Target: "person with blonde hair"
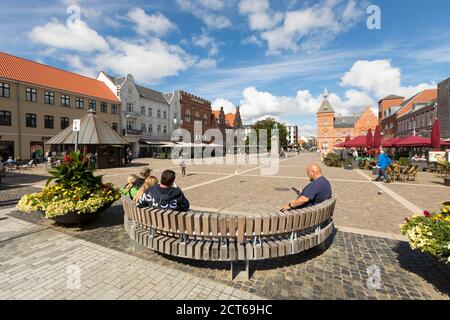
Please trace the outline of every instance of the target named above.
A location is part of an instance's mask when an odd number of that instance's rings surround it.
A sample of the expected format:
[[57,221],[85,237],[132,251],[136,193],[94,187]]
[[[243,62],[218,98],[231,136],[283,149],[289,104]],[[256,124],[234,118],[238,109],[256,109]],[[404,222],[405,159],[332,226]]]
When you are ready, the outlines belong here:
[[127,179],[127,183],[124,187],[120,189],[121,194],[129,196],[132,201],[139,189],[136,184],[137,179],[136,175],[132,174],[130,174]]
[[158,179],[156,177],[152,176],[148,176],[144,181],[144,183],[140,188],[135,195],[133,199],[136,202],[140,201],[139,200],[144,194],[148,189],[159,183]]

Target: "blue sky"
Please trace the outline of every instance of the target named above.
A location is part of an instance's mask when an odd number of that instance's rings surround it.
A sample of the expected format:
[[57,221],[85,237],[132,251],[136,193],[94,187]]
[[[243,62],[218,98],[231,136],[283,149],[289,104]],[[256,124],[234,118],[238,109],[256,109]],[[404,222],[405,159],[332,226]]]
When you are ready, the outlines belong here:
[[[211,100],[215,109],[223,105],[228,112],[236,105],[240,105],[244,120],[248,123],[270,114],[285,122],[298,124],[302,134],[315,133],[315,112],[319,106],[324,86],[328,87],[331,102],[337,113],[344,114],[357,113],[369,105],[375,108],[377,100],[388,93],[409,96],[422,89],[436,86],[438,82],[450,76],[450,2],[446,0],[380,0],[376,1],[336,0],[190,0],[136,1],[92,0],[0,1],[2,9],[1,29],[8,31],[0,33],[0,50],[5,52],[95,77],[101,69],[119,77],[130,72],[139,83],[164,92],[183,89]],[[381,30],[367,29],[367,7],[377,4],[381,13]],[[80,20],[75,16],[79,8]]]

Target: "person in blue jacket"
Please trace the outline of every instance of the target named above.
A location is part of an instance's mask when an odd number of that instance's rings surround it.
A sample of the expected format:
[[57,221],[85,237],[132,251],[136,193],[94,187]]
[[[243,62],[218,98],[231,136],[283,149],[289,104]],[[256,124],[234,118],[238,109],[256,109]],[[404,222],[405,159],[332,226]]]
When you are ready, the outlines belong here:
[[376,181],[381,181],[383,177],[388,184],[390,180],[390,179],[387,173],[387,169],[390,164],[392,163],[392,161],[382,148],[378,157],[378,159],[377,166],[380,168],[378,178],[377,176]]

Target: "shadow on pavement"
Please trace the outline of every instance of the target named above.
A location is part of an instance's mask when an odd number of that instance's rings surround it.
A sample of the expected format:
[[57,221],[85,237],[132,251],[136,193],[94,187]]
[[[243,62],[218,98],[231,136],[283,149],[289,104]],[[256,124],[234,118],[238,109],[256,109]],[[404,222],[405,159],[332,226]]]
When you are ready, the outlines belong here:
[[397,246],[393,250],[398,254],[397,258],[401,268],[417,275],[424,279],[427,282],[433,285],[439,292],[449,295],[450,293],[450,265],[446,265],[438,261],[433,256],[417,251],[411,249],[408,242],[398,242]]

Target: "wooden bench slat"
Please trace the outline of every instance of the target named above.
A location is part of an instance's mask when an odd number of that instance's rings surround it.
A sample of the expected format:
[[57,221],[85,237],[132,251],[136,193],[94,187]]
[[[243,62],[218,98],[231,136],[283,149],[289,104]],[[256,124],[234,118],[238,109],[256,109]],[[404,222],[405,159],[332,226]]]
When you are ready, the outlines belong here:
[[271,223],[270,221],[271,226],[270,230],[270,234],[274,235],[278,233],[278,229],[279,215],[276,213],[272,213],[271,216]]
[[211,253],[211,258],[214,262],[215,261],[219,259],[219,244],[216,240],[215,242],[213,242]]
[[220,246],[220,260],[225,261],[229,260],[228,259],[228,246],[226,242],[223,242]]
[[237,230],[237,217],[233,215],[229,215],[227,220],[228,222],[229,233],[229,237],[234,240],[236,238]]
[[196,235],[201,235],[202,233],[202,227],[201,223],[202,219],[202,214],[200,213],[195,213],[193,217],[194,221],[194,231]]
[[210,214],[208,213],[204,213],[202,216],[202,224],[203,230],[202,230],[203,235],[208,236],[209,236],[210,232],[209,223],[210,218]]
[[252,244],[249,240],[245,245],[246,253],[246,260],[252,260],[254,255],[254,249]]
[[267,240],[263,240],[262,245],[262,253],[263,253],[262,255],[264,259],[269,259],[270,257],[270,248],[268,243]]
[[227,217],[223,215],[220,215],[219,218],[219,230],[221,237],[226,237],[227,235]]
[[205,241],[203,248],[203,260],[209,260],[210,258],[210,252],[212,244],[212,241]]
[[255,215],[254,222],[254,232],[255,236],[258,236],[262,234],[262,216],[260,215]]
[[270,234],[270,230],[271,216],[268,214],[264,214],[263,217],[263,225],[262,223],[263,234],[266,236]]
[[190,212],[188,212],[185,217],[186,229],[187,234],[192,235],[194,234],[194,220],[193,222],[194,213]]
[[245,238],[245,217],[241,216],[239,216],[238,219],[238,242],[242,244],[244,242]]
[[177,217],[178,232],[181,234],[186,234],[186,226],[185,219],[186,213],[184,212],[180,212]]
[[194,247],[197,242],[196,240],[191,240],[187,243],[186,250],[186,257],[192,259],[195,257]]
[[217,237],[218,235],[218,219],[217,214],[211,214],[210,218],[211,228],[211,234],[213,237]]
[[254,220],[254,218],[250,216],[247,216],[245,222],[245,229],[246,237],[249,238],[253,236]]

